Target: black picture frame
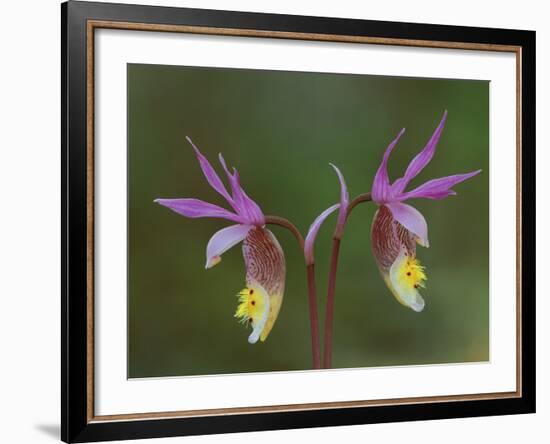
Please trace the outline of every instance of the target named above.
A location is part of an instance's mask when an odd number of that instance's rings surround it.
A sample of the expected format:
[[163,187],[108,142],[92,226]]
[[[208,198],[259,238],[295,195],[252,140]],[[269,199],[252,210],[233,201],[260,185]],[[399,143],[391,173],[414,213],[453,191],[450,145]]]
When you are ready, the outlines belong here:
[[[82,442],[300,428],[529,413],[535,412],[535,31],[512,30],[283,15],[69,1],[61,5],[62,102],[62,174],[61,178],[62,200],[62,291],[61,336],[62,342],[61,437],[64,442]],[[522,294],[518,334],[521,353],[520,396],[507,398],[378,405],[359,407],[342,407],[313,410],[243,413],[227,415],[97,421],[90,417],[89,376],[93,371],[88,360],[88,346],[94,323],[89,317],[88,288],[89,284],[88,175],[89,162],[87,150],[90,135],[88,131],[87,80],[89,73],[87,62],[87,41],[89,20],[205,27],[340,36],[366,36],[374,38],[519,46],[521,57],[521,89],[520,94],[521,142],[521,194],[521,279],[518,290]]]

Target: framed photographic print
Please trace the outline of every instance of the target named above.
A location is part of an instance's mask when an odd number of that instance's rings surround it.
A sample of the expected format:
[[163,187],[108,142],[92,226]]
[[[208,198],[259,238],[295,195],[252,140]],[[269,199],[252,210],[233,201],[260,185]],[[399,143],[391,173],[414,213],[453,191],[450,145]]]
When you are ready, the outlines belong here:
[[535,412],[535,32],[523,31],[69,1],[62,5],[62,254],[62,440],[81,442]]

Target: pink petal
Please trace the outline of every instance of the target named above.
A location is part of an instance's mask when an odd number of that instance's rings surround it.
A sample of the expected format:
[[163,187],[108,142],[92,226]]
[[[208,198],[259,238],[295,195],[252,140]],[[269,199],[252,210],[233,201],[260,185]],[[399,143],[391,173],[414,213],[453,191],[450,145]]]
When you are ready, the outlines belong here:
[[216,205],[197,199],[189,198],[182,198],[178,199],[155,199],[155,202],[169,208],[177,213],[190,218],[199,218],[206,217],[227,219],[235,222],[242,223],[243,221],[242,217]]
[[400,199],[422,198],[435,199],[442,199],[457,193],[450,189],[455,185],[464,181],[480,173],[481,169],[470,173],[448,176],[431,180],[421,185],[415,189],[400,196]]
[[219,153],[219,160],[226,173],[226,174],[231,185],[233,199],[236,206],[236,210],[248,223],[260,226],[265,225],[265,218],[261,209],[244,191],[240,184],[240,178],[236,169],[233,169],[233,175],[228,169],[223,156]]
[[238,225],[235,225],[224,228],[218,231],[212,236],[207,245],[206,254],[207,259],[205,268],[208,269],[220,262],[223,253],[243,240],[253,226],[247,225]]
[[402,225],[416,236],[421,245],[427,247],[429,246],[428,237],[428,229],[426,220],[420,212],[412,206],[399,202],[393,202],[386,205],[390,210],[394,218]]
[[238,171],[234,169],[234,176],[236,180],[236,189],[238,189],[238,193],[242,208],[244,213],[248,215],[249,218],[253,224],[261,226],[265,225],[265,217],[261,209],[257,203],[248,196],[242,187],[240,183],[240,177]]
[[231,198],[219,176],[217,174],[214,169],[206,158],[194,144],[190,138],[191,137],[186,136],[186,140],[191,144],[195,152],[204,175],[210,185],[220,194],[231,204],[233,203],[233,199]]
[[340,196],[340,206],[338,218],[337,223],[336,233],[341,236],[345,225],[347,215],[347,211],[349,203],[349,195],[345,181],[343,176],[340,170],[334,165],[330,164],[334,169],[337,173],[340,184],[341,191]]
[[383,203],[391,198],[390,193],[390,184],[387,169],[387,163],[391,152],[405,131],[404,127],[394,140],[390,143],[385,152],[381,163],[376,173],[372,187],[372,198],[374,202]]
[[439,124],[426,145],[422,151],[413,158],[408,167],[403,177],[395,181],[392,187],[392,192],[396,195],[402,193],[410,181],[419,174],[422,170],[432,159],[436,149],[437,144],[443,131],[447,116],[447,111],[445,111]]
[[321,226],[327,217],[337,209],[340,207],[340,204],[335,204],[324,211],[317,217],[311,225],[307,234],[304,244],[304,253],[307,266],[314,263],[314,245],[315,239]]

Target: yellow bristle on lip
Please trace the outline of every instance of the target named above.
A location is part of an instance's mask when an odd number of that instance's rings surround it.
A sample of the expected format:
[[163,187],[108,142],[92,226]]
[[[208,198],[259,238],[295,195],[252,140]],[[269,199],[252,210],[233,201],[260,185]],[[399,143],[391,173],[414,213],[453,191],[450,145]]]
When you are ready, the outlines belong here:
[[418,287],[424,288],[427,277],[425,273],[425,268],[416,257],[408,256],[404,256],[398,266],[396,276],[400,284],[404,287],[412,289],[413,288],[417,289]]
[[245,288],[237,294],[239,302],[235,315],[241,323],[251,322],[253,326],[254,324],[259,321],[264,311],[265,303],[261,294],[259,291],[252,288]]

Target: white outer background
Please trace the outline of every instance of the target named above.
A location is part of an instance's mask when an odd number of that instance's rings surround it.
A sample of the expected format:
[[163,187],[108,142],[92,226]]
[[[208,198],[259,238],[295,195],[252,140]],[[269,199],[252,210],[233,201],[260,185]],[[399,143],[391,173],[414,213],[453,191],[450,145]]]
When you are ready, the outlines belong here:
[[[100,29],[96,34],[95,106],[96,126],[95,142],[96,158],[96,274],[95,301],[96,415],[272,405],[496,392],[510,392],[516,390],[515,341],[516,302],[515,287],[515,242],[501,239],[515,239],[515,202],[508,199],[515,194],[516,148],[515,128],[516,110],[516,59],[513,54],[441,49],[424,49],[357,44],[296,41],[219,36],[203,36],[169,33],[149,33]],[[367,368],[309,372],[279,372],[199,377],[152,378],[127,380],[127,258],[127,179],[127,63],[141,63],[303,71],[490,80],[490,173],[490,229],[490,362],[461,364]],[[450,108],[448,125],[452,125],[453,112]]]
[[[24,2],[10,2],[2,7],[0,90],[0,187],[2,210],[0,220],[0,343],[1,347],[0,392],[1,441],[8,443],[33,443],[55,442],[59,431],[59,381],[60,203],[60,137],[59,2],[52,0],[28,0]],[[550,249],[550,236],[544,228],[550,224],[550,200],[541,191],[550,189],[550,176],[542,167],[550,165],[549,136],[545,127],[550,119],[547,102],[550,98],[549,79],[550,30],[544,2],[529,0],[521,2],[464,0],[460,2],[415,1],[365,2],[342,0],[335,2],[272,0],[262,2],[241,0],[149,1],[153,4],[401,21],[528,29],[537,29],[537,166],[538,204],[537,218],[537,274],[544,276],[550,263],[543,251]],[[153,442],[218,443],[278,443],[282,440],[314,442],[388,443],[399,442],[445,443],[484,442],[515,443],[523,440],[535,443],[548,441],[550,414],[550,384],[546,375],[550,374],[550,348],[546,339],[550,332],[548,291],[541,280],[537,287],[538,414],[532,415],[360,426],[167,439]]]

